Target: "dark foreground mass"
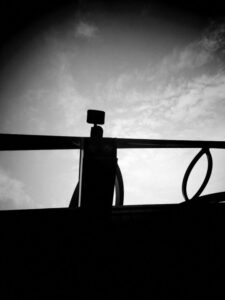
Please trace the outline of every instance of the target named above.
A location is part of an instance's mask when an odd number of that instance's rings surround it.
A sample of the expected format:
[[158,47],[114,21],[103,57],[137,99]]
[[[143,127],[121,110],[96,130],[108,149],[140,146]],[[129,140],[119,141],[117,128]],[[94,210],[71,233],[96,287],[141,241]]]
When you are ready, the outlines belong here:
[[52,209],[20,211],[0,211],[1,249],[1,293],[5,292],[15,297],[34,296],[43,297],[43,295],[64,297],[71,296],[94,297],[116,295],[114,296],[133,295],[138,297],[142,295],[175,296],[191,298],[195,296],[208,296],[213,298],[225,295],[224,277],[225,269],[225,240],[224,236],[225,222],[225,206],[221,204],[209,204],[201,205],[191,204],[114,208],[111,216],[106,217],[97,213],[89,215],[80,209]]

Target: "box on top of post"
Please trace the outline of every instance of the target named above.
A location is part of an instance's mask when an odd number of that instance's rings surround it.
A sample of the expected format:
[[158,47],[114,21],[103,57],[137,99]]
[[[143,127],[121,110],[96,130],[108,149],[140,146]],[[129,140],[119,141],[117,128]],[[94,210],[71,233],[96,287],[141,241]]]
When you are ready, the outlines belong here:
[[97,124],[102,125],[104,124],[105,120],[105,113],[104,111],[94,110],[88,110],[87,113],[87,123],[97,125]]

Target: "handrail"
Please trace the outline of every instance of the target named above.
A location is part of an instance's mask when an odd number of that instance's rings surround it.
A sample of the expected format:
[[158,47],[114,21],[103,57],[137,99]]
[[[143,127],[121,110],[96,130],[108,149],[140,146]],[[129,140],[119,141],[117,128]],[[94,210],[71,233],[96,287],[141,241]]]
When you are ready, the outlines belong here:
[[180,140],[150,139],[131,139],[117,138],[117,148],[210,148],[225,149],[225,141],[215,141],[195,140]]
[[[82,149],[82,144],[84,139],[89,139],[89,137],[58,136],[42,135],[36,135],[14,134],[0,134],[0,151],[35,150],[48,150],[71,149]],[[145,148],[204,148],[225,149],[225,141],[216,141],[194,140],[176,140],[154,139],[137,139],[115,138],[118,149]]]
[[71,149],[80,149],[82,145],[82,137],[59,136],[37,135],[14,134],[0,134],[0,151],[4,151],[31,150],[48,150]]
[[[199,197],[207,184],[211,174],[212,168],[212,158],[209,150],[213,148],[216,149],[225,149],[225,141],[216,141],[194,140],[182,140],[148,139],[106,138],[102,138],[102,141],[112,139],[116,142],[116,149],[129,149],[166,148],[201,148],[201,150],[189,165],[183,179],[182,187],[182,191],[185,201],[190,200],[187,195],[187,190],[186,192],[188,178],[196,162],[201,158],[203,154],[206,154],[208,159],[208,169],[205,180],[195,195],[191,200]],[[0,134],[0,151],[34,150],[60,150],[73,149],[83,149],[84,141],[91,138],[87,137],[58,136],[38,135],[12,134]],[[117,205],[123,205],[123,192],[124,194],[122,175],[120,171],[117,175],[116,188],[118,198],[116,202]]]

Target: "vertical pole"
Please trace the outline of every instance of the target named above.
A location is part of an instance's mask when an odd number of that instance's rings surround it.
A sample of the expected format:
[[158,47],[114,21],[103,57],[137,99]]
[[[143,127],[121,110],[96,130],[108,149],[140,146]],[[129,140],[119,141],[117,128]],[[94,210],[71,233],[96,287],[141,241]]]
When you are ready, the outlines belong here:
[[80,186],[79,189],[79,206],[91,212],[97,211],[100,213],[106,214],[110,212],[112,207],[117,163],[117,155],[116,140],[111,138],[103,138],[103,129],[96,124],[104,124],[104,118],[103,116],[104,112],[96,111],[88,111],[88,117],[87,119],[88,123],[95,123],[91,130],[91,138],[84,138],[83,148],[81,151],[79,181]]

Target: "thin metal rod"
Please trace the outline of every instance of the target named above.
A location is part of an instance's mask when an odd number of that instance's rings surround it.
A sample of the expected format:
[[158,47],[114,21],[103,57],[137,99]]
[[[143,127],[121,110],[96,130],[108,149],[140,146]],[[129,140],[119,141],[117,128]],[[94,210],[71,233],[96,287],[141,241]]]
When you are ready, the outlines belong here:
[[117,140],[116,138],[117,144],[117,148],[122,148],[120,149],[127,148],[210,148],[225,149],[225,141],[207,141],[185,140],[168,140],[146,139],[126,139],[118,138]]
[[0,149],[1,151],[8,150],[47,150],[70,149],[80,149],[82,144],[82,137],[74,137],[52,136],[30,135],[10,134],[0,134]]

